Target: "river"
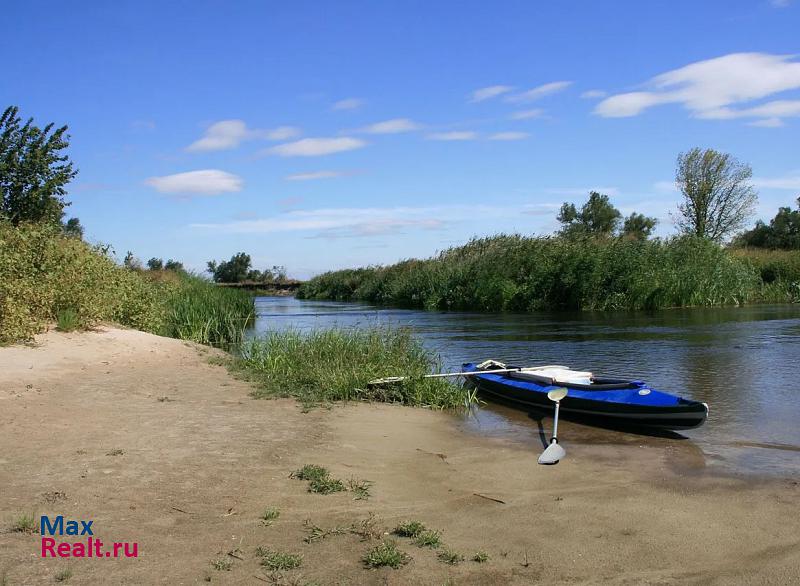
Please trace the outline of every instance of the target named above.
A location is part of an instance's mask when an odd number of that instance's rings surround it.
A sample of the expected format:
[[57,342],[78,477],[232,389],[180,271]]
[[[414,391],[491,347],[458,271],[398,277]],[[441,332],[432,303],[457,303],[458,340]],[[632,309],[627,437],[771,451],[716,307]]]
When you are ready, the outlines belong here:
[[[703,428],[682,432],[683,439],[650,438],[620,431],[602,430],[569,422],[559,426],[559,437],[569,450],[588,443],[651,444],[668,442],[690,456],[692,470],[721,468],[736,473],[779,474],[800,472],[800,305],[759,305],[731,308],[678,309],[647,312],[545,312],[518,314],[463,312],[434,312],[376,307],[364,304],[296,300],[290,297],[258,297],[255,302],[257,317],[251,336],[270,329],[352,327],[389,324],[410,327],[428,348],[438,353],[447,369],[458,370],[462,362],[492,358],[517,365],[561,364],[598,374],[643,379],[655,388],[709,403],[711,415]],[[459,422],[466,430],[520,442],[542,449],[543,428],[548,431],[551,421],[533,418],[524,412],[488,402]]]

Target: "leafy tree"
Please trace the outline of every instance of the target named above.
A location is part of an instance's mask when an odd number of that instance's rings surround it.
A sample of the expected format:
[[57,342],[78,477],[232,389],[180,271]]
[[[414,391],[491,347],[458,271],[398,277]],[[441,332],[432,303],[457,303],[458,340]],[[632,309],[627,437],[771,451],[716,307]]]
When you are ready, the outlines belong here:
[[142,266],[141,261],[135,257],[132,251],[128,251],[124,259],[123,264],[124,267],[131,270],[141,270]]
[[70,204],[63,199],[66,194],[65,186],[78,174],[67,154],[61,154],[69,145],[66,125],[56,129],[51,122],[42,129],[34,125],[32,117],[23,124],[16,106],[6,108],[0,118],[0,214],[15,225],[25,221],[57,224],[61,222],[64,208]]
[[620,212],[611,204],[608,196],[592,190],[587,201],[579,211],[574,204],[566,202],[563,204],[557,217],[558,221],[562,224],[562,234],[569,236],[612,236],[618,228],[621,216]]
[[184,270],[183,264],[181,262],[171,259],[169,259],[164,265],[164,269],[171,271],[180,272]]
[[163,259],[154,257],[147,261],[147,266],[149,270],[154,271],[158,271],[163,270],[164,266],[163,265]]
[[251,267],[251,259],[248,254],[241,252],[232,256],[229,261],[222,261],[218,263],[212,260],[207,263],[208,271],[212,274],[214,282],[231,283],[237,283],[246,280]]
[[628,238],[639,240],[645,240],[650,237],[658,221],[656,218],[646,216],[640,213],[632,212],[624,221],[622,231],[622,236]]
[[70,237],[82,238],[84,233],[84,229],[80,222],[79,218],[73,217],[68,220],[63,226],[63,230],[64,234]]
[[800,250],[800,196],[797,200],[798,210],[793,210],[788,207],[780,207],[778,212],[768,225],[761,221],[757,222],[755,227],[739,236],[735,241],[736,245],[775,249],[787,249]]
[[679,205],[675,223],[682,232],[719,242],[733,232],[741,228],[753,213],[758,196],[749,181],[752,176],[752,171],[749,165],[740,162],[730,155],[710,149],[695,148],[679,155],[677,160],[676,181],[683,195],[683,202]]

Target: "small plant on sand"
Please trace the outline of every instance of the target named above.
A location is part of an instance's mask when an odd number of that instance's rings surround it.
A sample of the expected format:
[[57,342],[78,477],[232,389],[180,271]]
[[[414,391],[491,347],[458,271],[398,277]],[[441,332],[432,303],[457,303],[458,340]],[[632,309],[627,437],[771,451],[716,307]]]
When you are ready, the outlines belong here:
[[77,330],[80,326],[80,320],[77,311],[73,308],[67,308],[57,312],[57,330],[64,332],[71,332]]
[[327,476],[325,477],[311,481],[308,488],[309,492],[321,494],[329,494],[337,492],[341,492],[345,490],[345,486],[341,480]]
[[116,448],[118,449],[113,449],[109,451],[106,455],[109,456],[117,456],[124,455],[124,451],[122,449]]
[[396,569],[410,561],[410,556],[398,549],[396,544],[392,541],[388,540],[384,540],[368,551],[362,559],[365,566],[370,568],[389,567]]
[[358,522],[351,525],[350,532],[360,537],[361,541],[367,541],[380,538],[384,535],[384,531],[380,526],[378,517],[373,513],[369,513],[368,517]]
[[441,562],[446,563],[451,565],[455,565],[464,560],[464,556],[446,548],[438,552],[437,557]]
[[304,521],[304,526],[308,534],[304,539],[304,542],[311,543],[322,540],[330,536],[344,534],[348,532],[347,528],[338,526],[328,529],[324,529],[308,520]]
[[293,554],[275,551],[263,548],[258,548],[256,553],[261,559],[261,565],[273,571],[294,569],[300,567],[302,563],[302,556],[297,554]]
[[486,552],[481,550],[481,551],[476,552],[474,556],[471,558],[473,562],[479,563],[483,563],[487,562],[490,558],[490,557]]
[[399,536],[404,537],[416,538],[426,529],[425,525],[418,521],[413,520],[411,521],[407,521],[397,526],[393,531],[393,533]]
[[26,533],[30,534],[37,533],[38,529],[34,514],[28,514],[24,513],[15,517],[12,522],[11,528],[11,532]]
[[367,500],[371,495],[370,490],[373,483],[367,480],[360,480],[353,477],[348,480],[348,490],[354,493],[353,500]]
[[280,511],[274,507],[268,507],[264,512],[261,517],[263,523],[268,526],[272,524],[280,515]]
[[292,476],[301,480],[309,481],[318,480],[329,475],[329,473],[327,469],[321,466],[312,464],[307,464],[298,470],[292,473]]
[[219,558],[219,559],[212,561],[211,565],[215,570],[220,571],[230,571],[232,567],[233,563],[232,561],[226,558]]
[[63,582],[67,581],[71,578],[73,574],[72,570],[67,568],[59,571],[55,574],[54,578],[56,582]]
[[420,547],[428,547],[434,549],[441,547],[441,537],[439,531],[427,530],[420,533],[414,540],[414,544]]

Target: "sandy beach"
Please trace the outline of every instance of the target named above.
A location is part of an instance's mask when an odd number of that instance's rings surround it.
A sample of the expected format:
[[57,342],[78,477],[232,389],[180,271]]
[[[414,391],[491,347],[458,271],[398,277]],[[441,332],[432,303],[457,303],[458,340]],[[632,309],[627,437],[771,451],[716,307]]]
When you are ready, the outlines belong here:
[[[536,466],[537,452],[521,444],[471,433],[446,413],[390,405],[356,404],[303,411],[295,400],[253,400],[248,386],[212,360],[219,351],[131,330],[105,328],[87,333],[40,335],[34,345],[0,348],[0,585],[50,583],[58,571],[71,569],[70,584],[307,584],[790,584],[800,579],[800,485],[797,478],[759,478],[690,473],[673,464],[682,452],[669,442],[583,446],[555,467]],[[95,538],[138,543],[138,558],[42,559],[40,534],[13,531],[15,518],[26,513],[92,521]],[[412,560],[400,569],[366,570],[360,558],[378,541],[351,531],[372,515],[371,532],[377,536],[412,518],[440,532],[443,544],[467,558],[454,566],[438,560],[436,551],[392,536]],[[305,464],[322,464],[340,479],[371,480],[370,499],[354,500],[352,491],[326,495],[308,493],[306,483],[289,475]],[[258,547],[303,555],[301,568],[276,574],[262,568],[254,551]],[[307,522],[324,529],[343,528],[342,532],[307,543]],[[281,515],[268,526],[260,518],[266,507],[277,507]],[[480,550],[490,555],[484,564],[469,559]],[[220,558],[231,563],[228,570],[211,567]]]

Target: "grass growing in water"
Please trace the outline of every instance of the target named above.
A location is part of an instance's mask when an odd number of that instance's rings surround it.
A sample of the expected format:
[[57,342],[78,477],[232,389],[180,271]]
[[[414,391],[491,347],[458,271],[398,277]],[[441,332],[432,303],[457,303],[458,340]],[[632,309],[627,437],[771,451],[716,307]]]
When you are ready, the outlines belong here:
[[[258,398],[294,397],[306,404],[328,403],[335,401],[380,401],[435,408],[452,408],[466,406],[471,395],[463,389],[441,379],[425,379],[421,377],[439,369],[438,361],[426,351],[407,329],[370,328],[366,329],[339,329],[321,330],[304,333],[293,330],[269,333],[265,337],[245,343],[239,358],[233,366],[259,387],[253,394]],[[391,375],[401,375],[409,377],[401,382],[368,389],[368,381]]]
[[405,553],[398,549],[396,544],[392,541],[388,540],[384,540],[377,545],[369,550],[362,559],[363,563],[369,568],[390,567],[395,569],[409,562],[411,558]]
[[501,235],[475,239],[464,245],[448,249],[435,257],[423,260],[412,259],[388,266],[334,271],[317,276],[301,286],[297,297],[309,299],[362,300],[383,304],[430,309],[469,309],[495,311],[528,311],[552,308],[600,310],[729,305],[758,300],[762,281],[752,264],[711,242],[688,237],[639,241],[617,238],[603,239]]

